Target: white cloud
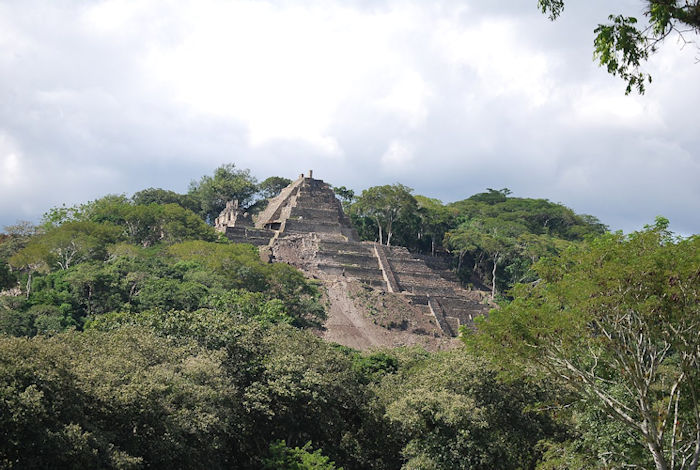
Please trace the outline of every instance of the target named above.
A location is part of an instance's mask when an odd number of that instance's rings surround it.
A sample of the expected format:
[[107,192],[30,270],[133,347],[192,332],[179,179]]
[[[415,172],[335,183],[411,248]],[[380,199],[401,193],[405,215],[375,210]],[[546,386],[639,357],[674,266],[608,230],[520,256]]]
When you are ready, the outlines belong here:
[[642,130],[653,128],[658,129],[663,123],[658,115],[659,105],[653,100],[635,95],[626,96],[620,92],[609,88],[597,88],[586,86],[581,91],[580,95],[572,98],[572,109],[574,113],[574,121],[579,125],[594,127],[601,126],[627,127],[631,129]]
[[395,82],[389,93],[378,101],[378,107],[383,110],[388,111],[395,114],[397,118],[405,122],[409,128],[416,128],[424,123],[428,115],[428,108],[427,101],[432,94],[429,86],[417,72],[413,70],[407,70],[402,75],[396,77]]
[[393,140],[384,154],[382,155],[381,160],[382,165],[386,168],[398,172],[404,172],[407,166],[412,166],[415,155],[413,147],[409,143],[398,140]]
[[462,25],[446,19],[440,22],[436,36],[437,47],[453,67],[467,68],[475,72],[479,79],[478,90],[482,96],[493,97],[504,95],[512,95],[523,98],[532,106],[540,106],[548,100],[556,83],[551,79],[553,55],[547,56],[544,52],[533,49],[521,39],[526,33],[516,19],[498,18],[485,18],[474,26],[466,28]]
[[23,186],[26,182],[22,166],[22,154],[17,144],[13,138],[0,130],[0,200],[10,200],[12,196],[12,192]]
[[[203,9],[199,1],[182,10],[180,15],[190,18],[179,41],[171,47],[152,47],[144,61],[147,76],[158,81],[193,112],[209,114],[241,121],[249,128],[250,143],[255,146],[277,139],[297,139],[305,141],[328,153],[335,154],[339,152],[337,144],[327,133],[335,112],[355,87],[363,87],[371,73],[366,64],[380,64],[386,51],[381,48],[382,22],[368,21],[355,10],[336,6],[328,9],[312,9],[302,6],[280,9],[267,2],[237,1],[228,3],[209,1]],[[362,37],[356,36],[362,30]]]

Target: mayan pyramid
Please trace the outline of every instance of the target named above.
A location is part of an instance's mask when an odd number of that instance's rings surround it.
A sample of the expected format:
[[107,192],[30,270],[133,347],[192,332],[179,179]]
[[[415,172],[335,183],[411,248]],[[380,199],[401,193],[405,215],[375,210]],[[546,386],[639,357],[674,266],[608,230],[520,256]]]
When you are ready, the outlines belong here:
[[321,180],[313,178],[310,171],[308,176],[302,175],[268,202],[264,210],[253,218],[239,208],[236,202],[229,203],[216,222],[216,228],[234,242],[253,244],[261,248],[261,253],[271,261],[292,264],[312,276],[323,280],[354,279],[378,291],[396,294],[432,320],[436,328],[442,335],[452,337],[458,335],[460,325],[472,325],[475,317],[487,313],[490,306],[483,302],[483,293],[463,289],[449,270],[437,260],[412,254],[406,248],[386,246],[375,242],[361,242],[330,186]]

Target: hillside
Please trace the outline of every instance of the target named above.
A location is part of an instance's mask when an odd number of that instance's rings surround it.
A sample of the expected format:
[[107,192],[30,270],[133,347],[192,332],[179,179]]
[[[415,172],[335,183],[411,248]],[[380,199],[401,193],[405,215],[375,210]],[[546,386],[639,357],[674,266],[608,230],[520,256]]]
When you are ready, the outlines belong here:
[[[676,454],[691,459],[700,423],[697,404],[692,399],[697,390],[700,237],[676,238],[662,217],[639,233],[605,233],[600,221],[546,200],[509,197],[507,190],[489,190],[453,204],[414,195],[403,185],[369,188],[358,197],[306,175],[293,182],[278,177],[258,185],[249,174],[226,166],[193,184],[188,195],[152,188],[129,197],[111,195],[79,206],[50,209],[38,227],[24,222],[5,229],[0,246],[0,468],[52,468],[431,469],[524,469],[649,467]],[[676,435],[644,434],[651,424]],[[647,386],[639,388],[639,370]]]

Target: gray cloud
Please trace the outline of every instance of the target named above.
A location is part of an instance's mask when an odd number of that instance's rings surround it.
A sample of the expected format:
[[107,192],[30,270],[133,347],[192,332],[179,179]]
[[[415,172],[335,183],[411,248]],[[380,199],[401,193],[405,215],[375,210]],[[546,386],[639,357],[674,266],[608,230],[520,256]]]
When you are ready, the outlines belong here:
[[[535,3],[511,0],[422,2],[398,0],[377,2],[219,1],[173,3],[157,1],[48,2],[37,1],[0,4],[0,226],[22,219],[35,220],[53,205],[84,202],[108,193],[131,193],[150,186],[186,191],[188,183],[227,161],[249,169],[261,179],[271,175],[293,177],[308,169],[332,184],[361,188],[400,181],[420,192],[447,201],[458,200],[489,187],[510,187],[516,196],[545,197],[599,217],[614,229],[635,230],[661,213],[670,218],[674,229],[687,234],[700,232],[700,155],[700,138],[689,111],[700,104],[694,53],[670,43],[648,65],[656,79],[644,97],[624,97],[622,84],[591,63],[593,27],[611,12],[607,1],[571,2],[559,22],[550,22],[537,12]],[[625,10],[635,11],[638,1],[620,2]]]

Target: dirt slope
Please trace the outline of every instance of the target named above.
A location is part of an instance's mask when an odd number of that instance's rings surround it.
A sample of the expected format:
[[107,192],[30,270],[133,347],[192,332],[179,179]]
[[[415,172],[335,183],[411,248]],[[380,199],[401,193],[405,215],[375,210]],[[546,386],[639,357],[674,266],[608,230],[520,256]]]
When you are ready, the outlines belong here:
[[362,350],[418,345],[433,351],[454,347],[459,344],[459,340],[440,335],[434,327],[434,322],[421,311],[403,300],[401,296],[385,293],[372,295],[374,292],[363,287],[357,281],[340,279],[324,280],[329,303],[328,316],[321,335],[325,340]]

